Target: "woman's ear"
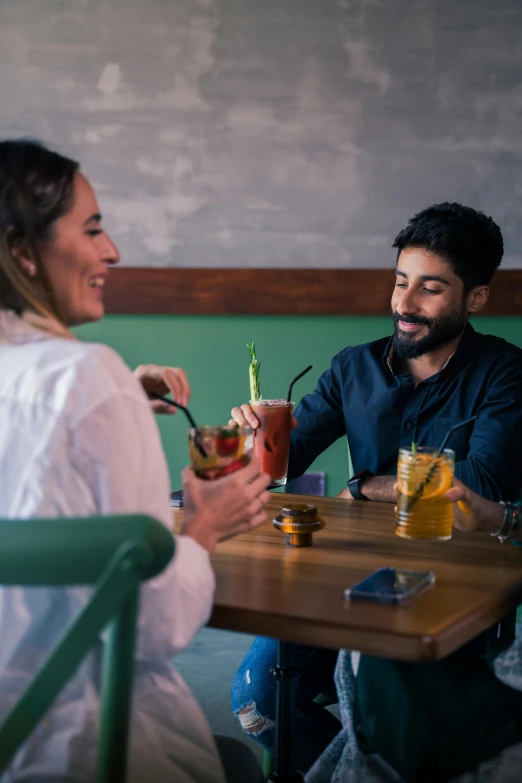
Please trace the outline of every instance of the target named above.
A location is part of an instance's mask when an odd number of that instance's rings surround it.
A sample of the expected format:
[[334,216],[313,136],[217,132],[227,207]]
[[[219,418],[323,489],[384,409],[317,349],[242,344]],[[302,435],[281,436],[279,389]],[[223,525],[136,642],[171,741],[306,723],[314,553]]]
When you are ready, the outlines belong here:
[[477,286],[472,288],[467,297],[467,309],[470,314],[475,314],[482,310],[487,303],[489,298],[489,286]]
[[13,258],[21,270],[29,277],[35,277],[37,273],[37,267],[32,253],[26,240],[24,239],[17,239],[10,245],[10,252]]

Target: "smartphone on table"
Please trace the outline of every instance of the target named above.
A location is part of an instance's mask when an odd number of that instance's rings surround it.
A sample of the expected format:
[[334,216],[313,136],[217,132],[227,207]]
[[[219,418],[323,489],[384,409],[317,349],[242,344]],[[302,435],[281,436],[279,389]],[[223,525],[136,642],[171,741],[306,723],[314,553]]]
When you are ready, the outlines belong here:
[[349,600],[362,600],[385,604],[395,604],[403,602],[435,582],[435,575],[430,571],[419,571],[391,568],[381,568],[360,582],[344,591],[344,599]]

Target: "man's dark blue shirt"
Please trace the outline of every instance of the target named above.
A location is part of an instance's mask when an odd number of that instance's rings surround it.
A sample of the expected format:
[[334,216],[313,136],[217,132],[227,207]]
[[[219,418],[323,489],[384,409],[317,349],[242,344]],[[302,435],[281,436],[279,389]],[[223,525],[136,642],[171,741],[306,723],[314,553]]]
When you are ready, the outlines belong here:
[[334,357],[330,369],[321,375],[314,393],[303,398],[295,412],[299,423],[292,435],[290,454],[289,477],[301,476],[320,453],[346,434],[355,473],[367,469],[376,475],[396,475],[398,447],[409,447],[414,440],[418,446],[438,447],[450,427],[476,414],[476,421],[455,431],[446,446],[456,452],[455,475],[469,487],[485,497],[495,500],[516,498],[522,481],[520,459],[522,452],[522,350],[500,338],[479,334],[468,324],[456,352],[441,371],[415,386],[412,375],[395,373],[391,367],[392,339],[386,338],[359,346],[346,348]]

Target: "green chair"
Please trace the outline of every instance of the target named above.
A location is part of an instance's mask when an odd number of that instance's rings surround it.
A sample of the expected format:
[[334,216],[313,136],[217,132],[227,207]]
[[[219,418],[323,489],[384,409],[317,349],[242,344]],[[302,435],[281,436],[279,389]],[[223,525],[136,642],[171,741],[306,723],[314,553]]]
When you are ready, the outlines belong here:
[[125,780],[129,723],[140,583],[163,571],[174,553],[174,538],[164,526],[146,515],[119,516],[64,519],[0,520],[0,586],[52,586],[93,585],[93,590],[89,601],[64,633],[58,644],[0,727],[0,773],[7,767],[14,754],[26,740],[94,644],[104,628],[108,625],[108,639],[104,646],[101,703],[101,724],[97,776],[98,783],[112,783]]

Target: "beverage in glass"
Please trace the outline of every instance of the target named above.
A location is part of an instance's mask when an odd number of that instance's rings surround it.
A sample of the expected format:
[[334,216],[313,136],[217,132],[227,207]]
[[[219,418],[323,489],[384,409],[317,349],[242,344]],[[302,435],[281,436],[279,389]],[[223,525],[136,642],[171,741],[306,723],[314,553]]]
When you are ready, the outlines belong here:
[[247,465],[251,460],[253,444],[253,430],[249,427],[227,426],[205,426],[189,429],[189,453],[191,465],[195,473],[199,478],[207,480],[214,480],[234,472]]
[[254,441],[253,454],[260,459],[262,471],[270,475],[272,482],[272,486],[282,486],[286,484],[291,430],[291,422],[294,406],[294,402],[288,402],[284,399],[276,399],[272,400],[263,399],[250,403],[253,412],[260,422],[260,426],[254,431]]
[[396,534],[404,538],[435,540],[449,540],[452,534],[453,504],[444,497],[445,492],[451,488],[453,482],[455,453],[447,448],[436,458],[436,448],[420,447],[415,450],[399,448],[398,471]]

